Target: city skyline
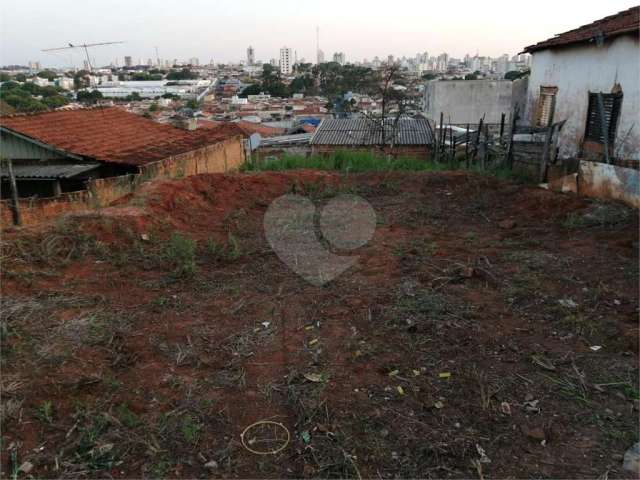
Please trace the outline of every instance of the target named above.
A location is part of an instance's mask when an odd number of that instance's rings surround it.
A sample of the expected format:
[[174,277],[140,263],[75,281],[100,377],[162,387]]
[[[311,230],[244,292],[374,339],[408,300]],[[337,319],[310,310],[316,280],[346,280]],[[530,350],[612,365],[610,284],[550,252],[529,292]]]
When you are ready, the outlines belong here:
[[[40,1],[16,4],[2,14],[1,64],[25,64],[29,61],[38,61],[45,67],[81,67],[85,58],[82,50],[45,53],[40,50],[75,43],[119,40],[126,43],[91,49],[91,60],[97,65],[109,65],[114,59],[129,56],[146,64],[149,58],[178,59],[183,61],[195,57],[204,65],[212,59],[216,64],[244,61],[248,45],[254,46],[256,61],[268,62],[273,58],[279,59],[279,49],[286,45],[307,62],[316,62],[316,27],[320,27],[320,47],[329,61],[335,52],[344,52],[348,62],[390,55],[410,58],[425,51],[434,57],[444,52],[461,59],[466,54],[498,57],[504,54],[514,55],[527,45],[579,26],[601,16],[615,13],[635,4],[629,1],[615,0],[605,5],[584,5],[577,11],[573,6],[543,0],[537,9],[512,4],[507,12],[497,1],[492,7],[463,1],[452,16],[450,9],[411,0],[396,2],[397,8],[391,9],[376,2],[346,4],[331,0],[322,3],[326,8],[297,4],[289,0],[272,1],[267,6],[251,0],[235,5],[220,5],[200,0],[191,0],[189,4],[192,8],[176,13],[172,3],[163,0],[134,2],[138,8],[132,9],[130,1],[114,0],[107,5],[93,1],[78,4],[69,0],[61,0],[54,5]],[[76,12],[73,22],[69,20],[69,11]],[[546,3],[553,9],[544,8]]]

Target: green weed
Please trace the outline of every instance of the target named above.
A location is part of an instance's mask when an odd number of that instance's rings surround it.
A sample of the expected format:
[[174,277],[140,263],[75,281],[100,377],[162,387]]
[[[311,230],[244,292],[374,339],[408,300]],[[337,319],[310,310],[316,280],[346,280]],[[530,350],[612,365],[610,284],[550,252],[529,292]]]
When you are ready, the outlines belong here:
[[192,277],[197,271],[196,260],[196,241],[177,233],[173,233],[164,249],[164,256],[172,266],[174,270],[174,274],[178,277]]

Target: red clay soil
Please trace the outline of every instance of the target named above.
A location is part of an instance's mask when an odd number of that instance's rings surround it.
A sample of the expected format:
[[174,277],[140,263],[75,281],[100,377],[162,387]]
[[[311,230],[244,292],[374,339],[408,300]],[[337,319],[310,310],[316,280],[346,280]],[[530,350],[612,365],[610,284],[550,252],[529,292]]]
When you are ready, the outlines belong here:
[[[348,175],[303,171],[299,172],[199,176],[147,185],[135,196],[94,214],[74,217],[43,231],[8,232],[4,235],[2,332],[2,475],[45,477],[280,478],[284,477],[353,478],[556,478],[633,477],[622,469],[622,455],[638,438],[638,213],[616,203],[596,202],[487,177],[460,173],[405,173]],[[341,192],[367,199],[377,214],[377,228],[370,243],[348,254],[360,256],[356,265],[320,288],[307,283],[280,261],[265,239],[262,220],[269,204],[284,192],[308,195],[319,207]],[[290,432],[288,444],[280,427],[250,429],[244,441],[251,450],[284,448],[275,455],[255,455],[241,443],[243,429],[262,419],[280,423]]]

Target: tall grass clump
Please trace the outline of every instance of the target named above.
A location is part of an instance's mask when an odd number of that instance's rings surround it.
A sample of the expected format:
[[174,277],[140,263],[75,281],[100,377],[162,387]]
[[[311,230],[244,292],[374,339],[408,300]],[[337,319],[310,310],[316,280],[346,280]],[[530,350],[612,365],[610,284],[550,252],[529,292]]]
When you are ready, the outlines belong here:
[[369,152],[338,151],[328,155],[312,155],[307,157],[300,155],[285,154],[278,158],[247,162],[244,167],[244,171],[277,171],[301,169],[309,169],[351,172],[386,171],[422,171],[443,170],[447,168],[444,164],[437,164],[429,160],[410,157],[387,158],[386,156],[373,154]]
[[197,271],[196,260],[196,241],[175,232],[170,238],[165,247],[164,251],[165,257],[174,269],[174,274],[179,277],[189,277],[194,275]]

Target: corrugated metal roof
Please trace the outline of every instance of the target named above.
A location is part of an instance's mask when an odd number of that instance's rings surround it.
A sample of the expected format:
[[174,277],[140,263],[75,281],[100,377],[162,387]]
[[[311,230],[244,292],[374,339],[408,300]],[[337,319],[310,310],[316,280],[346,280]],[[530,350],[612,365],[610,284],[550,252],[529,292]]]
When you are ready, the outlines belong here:
[[[361,146],[380,145],[383,141],[383,132],[380,124],[374,120],[363,118],[354,118],[352,119],[325,119],[315,132],[311,141],[311,145],[330,145]],[[427,120],[423,118],[400,118],[395,133],[395,145],[431,145],[433,141],[433,134]],[[384,139],[386,144],[390,144],[394,134],[393,119],[387,119],[384,123]]]
[[311,139],[313,134],[309,133],[305,133],[301,134],[296,134],[265,138],[262,138],[259,147],[270,147],[283,145],[302,144],[308,144]]
[[[98,168],[101,164],[95,163],[88,164],[54,163],[45,162],[47,163],[29,163],[25,164],[15,163],[13,166],[13,171],[16,178],[53,179],[71,178]],[[4,177],[8,177],[8,171],[6,165],[0,166],[0,176]]]

